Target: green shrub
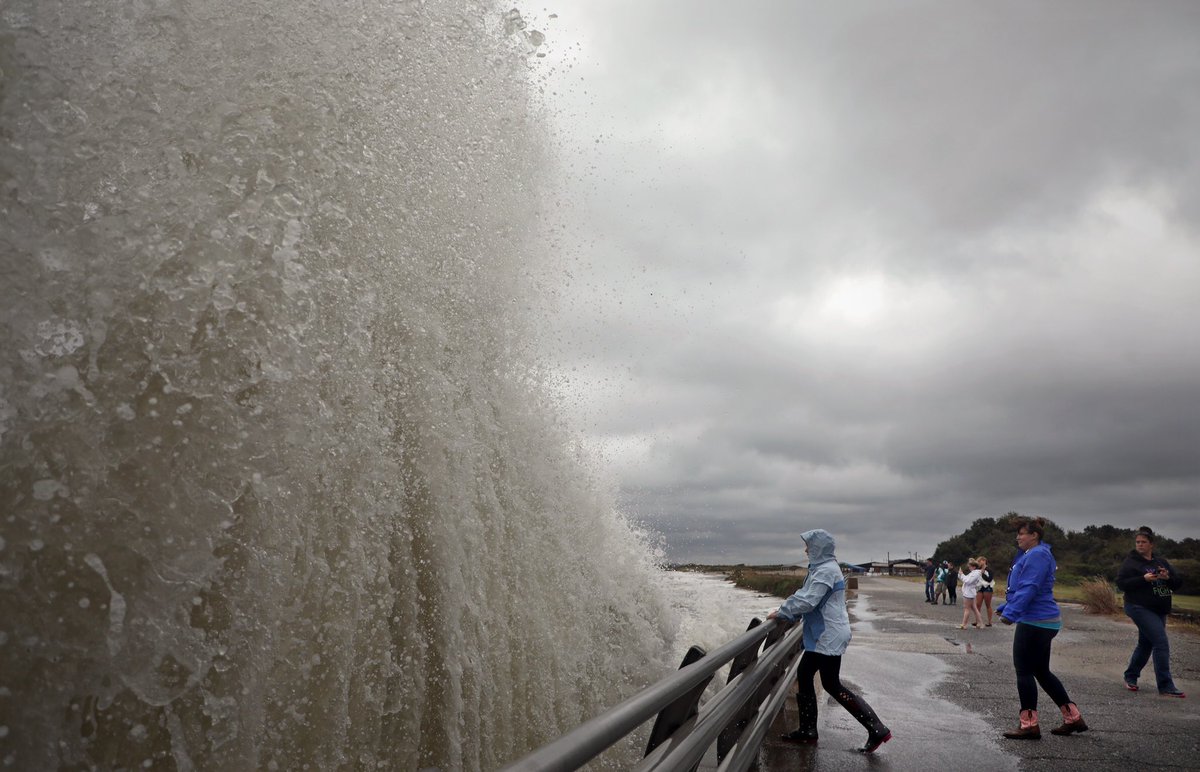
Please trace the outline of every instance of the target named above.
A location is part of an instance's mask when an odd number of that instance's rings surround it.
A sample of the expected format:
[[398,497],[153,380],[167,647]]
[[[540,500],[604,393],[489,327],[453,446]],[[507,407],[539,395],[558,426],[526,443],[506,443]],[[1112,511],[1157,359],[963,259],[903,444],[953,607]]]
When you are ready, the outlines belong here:
[[736,586],[747,589],[783,598],[787,598],[802,586],[805,576],[783,576],[771,573],[759,573],[743,569],[729,573],[729,578]]
[[1200,595],[1200,560],[1187,558],[1174,559],[1168,558],[1169,562],[1178,574],[1182,577],[1183,583],[1177,593],[1185,595]]
[[1086,580],[1084,575],[1080,572],[1078,567],[1065,567],[1060,564],[1055,572],[1055,581],[1056,585],[1060,584],[1067,585],[1080,585],[1082,582],[1104,577],[1099,577],[1089,576]]

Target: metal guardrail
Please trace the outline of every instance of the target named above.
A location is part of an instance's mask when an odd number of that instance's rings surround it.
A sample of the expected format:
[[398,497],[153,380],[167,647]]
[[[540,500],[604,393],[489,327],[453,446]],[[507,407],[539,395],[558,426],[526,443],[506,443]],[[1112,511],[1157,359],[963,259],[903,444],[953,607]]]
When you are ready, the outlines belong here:
[[[694,769],[716,741],[719,772],[742,772],[754,764],[763,738],[786,698],[801,655],[802,627],[774,619],[764,623],[755,618],[745,633],[708,654],[695,645],[688,651],[679,670],[504,768],[502,772],[564,772],[577,769],[657,715],[644,760],[634,769],[638,772],[668,772]],[[717,670],[732,661],[727,685],[700,708],[698,700]]]

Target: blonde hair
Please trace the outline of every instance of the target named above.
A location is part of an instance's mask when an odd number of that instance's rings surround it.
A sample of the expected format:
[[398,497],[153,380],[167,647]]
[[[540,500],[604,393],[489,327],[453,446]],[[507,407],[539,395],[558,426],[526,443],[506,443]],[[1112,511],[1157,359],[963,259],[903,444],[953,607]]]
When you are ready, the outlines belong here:
[[976,559],[974,558],[970,558],[967,563],[968,567],[977,567],[978,563]]
[[978,556],[980,557],[975,558],[976,562],[979,563],[984,564],[988,562],[988,561],[987,557],[983,556]]

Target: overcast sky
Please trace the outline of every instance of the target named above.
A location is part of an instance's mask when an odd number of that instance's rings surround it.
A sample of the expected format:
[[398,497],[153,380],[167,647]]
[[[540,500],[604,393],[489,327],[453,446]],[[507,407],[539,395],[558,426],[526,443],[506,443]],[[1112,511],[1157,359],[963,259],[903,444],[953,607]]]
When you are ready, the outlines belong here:
[[533,66],[562,149],[553,215],[570,275],[554,325],[571,415],[606,458],[623,509],[661,534],[673,560],[752,562],[800,561],[799,531],[823,526],[839,537],[841,558],[857,560],[924,554],[980,517],[1015,511],[1046,516],[1065,527],[1149,524],[1170,537],[1200,536],[1200,31],[1200,3],[1182,2],[792,2],[599,0],[525,12],[547,38]]

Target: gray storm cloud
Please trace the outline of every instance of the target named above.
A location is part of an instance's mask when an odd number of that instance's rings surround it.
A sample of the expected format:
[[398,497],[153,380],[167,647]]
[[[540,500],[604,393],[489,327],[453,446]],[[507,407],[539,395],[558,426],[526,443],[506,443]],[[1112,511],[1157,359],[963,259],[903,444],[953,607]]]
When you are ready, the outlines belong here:
[[624,507],[663,533],[670,556],[682,560],[776,561],[794,558],[801,528],[821,525],[841,534],[849,558],[924,551],[977,518],[1014,510],[1041,513],[1070,528],[1148,523],[1172,537],[1192,536],[1200,490],[1200,359],[1191,340],[1199,326],[1200,118],[1200,7],[1190,3],[1071,2],[986,4],[939,1],[892,6],[875,3],[767,3],[731,10],[718,3],[614,3],[564,11],[546,27],[553,55],[544,64],[567,171],[560,197],[571,283],[562,293],[561,347],[551,356],[564,375],[565,399],[586,435],[604,452]]

